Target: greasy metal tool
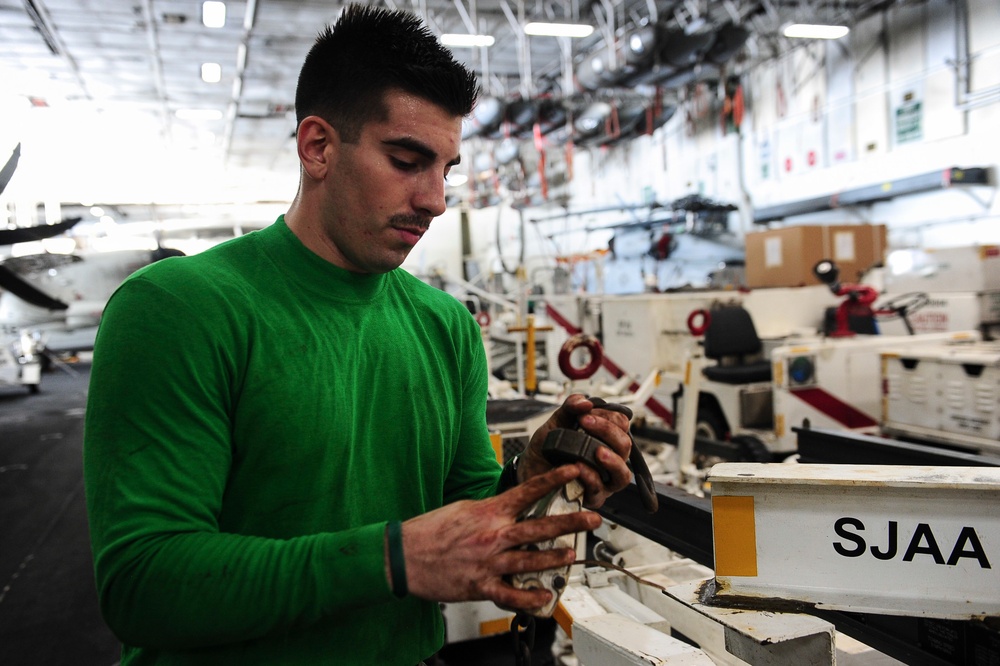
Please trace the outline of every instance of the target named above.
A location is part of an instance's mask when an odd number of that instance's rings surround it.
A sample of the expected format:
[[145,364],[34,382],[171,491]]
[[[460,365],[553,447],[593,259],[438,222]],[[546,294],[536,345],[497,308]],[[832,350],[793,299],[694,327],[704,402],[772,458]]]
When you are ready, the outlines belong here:
[[[568,583],[571,565],[538,571],[514,574],[510,576],[511,585],[519,589],[548,589],[553,595],[547,606],[527,612],[528,614],[544,618],[551,617],[564,589]],[[572,480],[561,488],[553,491],[535,503],[519,517],[520,521],[550,516],[574,513],[583,509],[584,487],[576,480]],[[549,550],[557,548],[568,548],[576,550],[578,534],[574,532],[543,541],[522,546],[523,550]]]
[[[607,471],[596,459],[598,447],[607,445],[579,429],[558,428],[548,433],[542,447],[542,454],[554,466],[583,462],[597,470],[606,484],[611,479]],[[552,600],[545,606],[528,614],[545,618],[551,616],[568,582],[571,564],[564,567],[535,572],[527,572],[510,576],[511,585],[520,589],[548,589],[552,594]],[[577,480],[573,480],[561,488],[548,494],[523,513],[518,520],[524,520],[575,512],[583,509],[584,488]],[[651,512],[657,512],[658,502],[650,472],[633,438],[629,460],[644,507]],[[527,545],[522,548],[537,550],[547,550],[555,548],[576,548],[578,535],[573,533],[543,542]],[[596,408],[622,413],[631,420],[632,412],[624,405],[609,403],[596,397],[589,399]]]

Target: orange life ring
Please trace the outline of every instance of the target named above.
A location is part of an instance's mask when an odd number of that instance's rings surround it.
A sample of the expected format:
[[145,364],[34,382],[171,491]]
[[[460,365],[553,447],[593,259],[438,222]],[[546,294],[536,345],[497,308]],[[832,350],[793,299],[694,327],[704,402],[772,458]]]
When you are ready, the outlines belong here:
[[[593,376],[600,367],[603,360],[603,352],[600,342],[593,336],[585,334],[576,334],[565,341],[560,350],[558,357],[559,368],[566,377],[572,380],[585,379]],[[586,347],[590,354],[590,360],[588,364],[581,368],[574,367],[571,363],[570,359],[572,352],[581,347]]]
[[[687,319],[687,325],[692,335],[699,336],[704,334],[709,324],[711,317],[709,312],[704,309],[698,309],[691,312]],[[700,323],[695,324],[696,319],[700,317]]]
[[491,322],[491,316],[487,310],[483,310],[476,313],[475,318],[478,324],[483,328],[485,328],[489,326]]

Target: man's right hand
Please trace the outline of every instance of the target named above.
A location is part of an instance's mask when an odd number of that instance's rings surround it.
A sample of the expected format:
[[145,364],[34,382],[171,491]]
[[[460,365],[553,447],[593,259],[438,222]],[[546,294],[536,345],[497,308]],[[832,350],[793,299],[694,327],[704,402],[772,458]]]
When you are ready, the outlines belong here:
[[598,514],[586,511],[517,522],[517,517],[538,500],[580,475],[578,466],[568,464],[533,478],[495,497],[477,501],[459,501],[402,523],[403,544],[409,593],[425,599],[446,602],[489,600],[505,608],[529,610],[540,608],[550,600],[551,593],[544,590],[518,590],[503,580],[504,575],[538,571],[565,566],[575,560],[576,552],[568,548],[544,551],[522,550],[518,546],[549,540],[561,535],[596,529],[602,521]]

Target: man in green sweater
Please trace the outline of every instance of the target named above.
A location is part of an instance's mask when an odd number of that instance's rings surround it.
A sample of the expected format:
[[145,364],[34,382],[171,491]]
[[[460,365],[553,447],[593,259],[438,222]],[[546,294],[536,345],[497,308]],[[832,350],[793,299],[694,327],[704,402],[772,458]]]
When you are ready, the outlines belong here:
[[[631,480],[626,460],[630,445],[625,418],[573,395],[538,432],[516,466],[496,464],[486,425],[487,365],[478,326],[463,305],[398,268],[434,218],[445,211],[444,176],[458,162],[462,121],[479,93],[475,80],[411,14],[350,5],[336,24],[322,33],[305,60],[296,91],[300,185],[290,209],[271,226],[190,257],[168,259],[139,271],[122,285],[107,306],[95,349],[85,431],[85,481],[100,603],[108,624],[124,644],[122,665],[350,664],[411,666],[440,649],[445,635],[438,603],[485,599],[518,610],[542,607],[551,598],[547,591],[514,589],[504,576],[566,565],[575,557],[569,548],[534,553],[519,546],[597,527],[601,519],[593,511],[517,523],[517,516],[533,502],[575,478],[585,486],[587,506],[596,507]],[[579,464],[552,469],[539,453],[546,432],[577,423],[609,445],[599,456],[612,480],[605,485],[593,469]]]

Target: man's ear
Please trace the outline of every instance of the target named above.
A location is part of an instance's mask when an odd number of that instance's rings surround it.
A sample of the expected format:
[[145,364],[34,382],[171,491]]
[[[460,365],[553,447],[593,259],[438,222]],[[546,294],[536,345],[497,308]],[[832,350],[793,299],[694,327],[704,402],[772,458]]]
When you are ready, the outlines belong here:
[[308,116],[300,122],[296,135],[298,156],[303,169],[310,178],[321,181],[326,175],[336,154],[340,141],[338,132],[327,122],[318,116]]

